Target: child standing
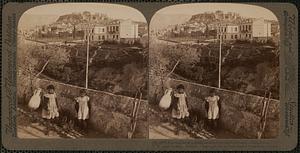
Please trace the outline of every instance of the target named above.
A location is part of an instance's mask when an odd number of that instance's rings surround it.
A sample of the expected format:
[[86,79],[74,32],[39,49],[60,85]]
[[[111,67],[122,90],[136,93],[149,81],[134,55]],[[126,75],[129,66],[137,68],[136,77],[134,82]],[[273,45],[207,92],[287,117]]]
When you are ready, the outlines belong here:
[[[50,120],[50,122],[53,122],[55,118],[59,117],[57,98],[55,91],[55,87],[53,85],[49,85],[48,87],[47,85],[47,94],[46,92],[43,96],[42,116],[42,118]],[[49,129],[47,126],[45,134],[48,135],[49,133]]]
[[217,129],[217,121],[219,117],[219,103],[220,97],[216,95],[215,91],[213,90],[211,90],[208,97],[205,98],[206,102],[206,109],[207,113],[208,125],[211,129]]
[[187,101],[187,96],[185,92],[184,91],[184,86],[181,84],[177,86],[177,91],[178,92],[174,93],[174,97],[175,97],[177,102],[174,109],[172,111],[172,117],[175,118],[180,119],[184,119],[184,118],[189,116]]
[[55,87],[53,85],[49,85],[48,87],[47,85],[47,94],[46,92],[43,96],[43,104],[42,117],[48,119],[56,119],[54,118],[59,117],[58,106],[57,101],[57,97],[55,91]]
[[[173,94],[174,98],[174,105],[172,111],[172,117],[178,119],[183,119],[189,116],[187,100],[187,96],[184,90],[184,86],[181,84],[177,86],[177,92]],[[178,134],[179,130],[178,127],[175,132],[175,134]]]
[[90,99],[87,95],[86,90],[82,89],[81,91],[80,89],[80,97],[75,98],[75,99],[78,104],[78,111],[77,109],[79,124],[80,128],[81,128],[86,131],[87,129],[87,121],[86,121],[89,117],[89,99]]

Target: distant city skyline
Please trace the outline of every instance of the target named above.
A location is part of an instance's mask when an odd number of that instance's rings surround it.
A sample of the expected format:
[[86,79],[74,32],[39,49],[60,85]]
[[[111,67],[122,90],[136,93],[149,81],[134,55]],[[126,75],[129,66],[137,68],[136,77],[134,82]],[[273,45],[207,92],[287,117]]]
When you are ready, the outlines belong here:
[[97,13],[102,14],[107,14],[109,18],[118,19],[130,19],[136,21],[142,22],[146,22],[146,20],[143,14],[139,11],[131,7],[130,7],[123,5],[116,4],[96,3],[60,3],[58,4],[50,4],[38,6],[32,8],[23,13],[19,21],[19,24],[20,28],[33,28],[33,27],[52,23],[56,21],[59,17],[59,16],[68,14],[77,13],[81,13],[85,11],[91,12],[93,14]]
[[[215,3],[196,3],[198,4],[192,3],[194,4],[181,4],[169,6],[161,9],[154,14],[153,17],[155,17],[155,15],[174,15],[178,14],[183,15],[194,15],[207,12],[224,11],[222,12],[226,13],[230,12],[237,13],[242,17],[251,18],[262,18],[270,20],[274,20],[278,21],[277,17],[269,10],[263,7],[247,4],[243,4]],[[179,10],[183,11],[179,13],[178,9]]]

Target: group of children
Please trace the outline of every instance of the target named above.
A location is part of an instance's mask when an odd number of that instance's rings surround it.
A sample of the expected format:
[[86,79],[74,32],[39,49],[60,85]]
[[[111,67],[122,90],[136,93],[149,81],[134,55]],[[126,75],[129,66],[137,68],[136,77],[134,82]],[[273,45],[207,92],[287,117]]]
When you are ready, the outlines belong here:
[[[172,117],[179,120],[183,120],[187,119],[190,115],[189,111],[189,107],[187,98],[187,94],[186,94],[184,85],[180,84],[175,88],[177,89],[171,92],[172,100],[170,106]],[[206,116],[206,124],[210,130],[216,130],[218,125],[217,123],[219,118],[220,100],[220,98],[216,93],[213,89],[209,91],[209,95],[208,96],[204,98],[205,102]],[[178,133],[178,130],[174,132]]]
[[[41,107],[42,111],[42,118],[46,119],[53,123],[54,122],[59,118],[60,114],[59,112],[62,111],[59,106],[57,98],[57,95],[55,91],[55,87],[52,85],[48,85],[47,88],[47,93],[39,92],[40,100],[42,101],[38,102],[36,99],[36,102],[32,102],[32,97],[28,105],[31,109],[33,105],[34,107],[33,103],[40,103],[39,107]],[[81,89],[83,90],[80,90],[80,96],[75,98],[74,97],[75,105],[75,109],[76,109],[79,126],[81,130],[86,131],[87,129],[87,120],[89,117],[89,113],[90,107],[89,103],[90,99],[85,89]],[[49,135],[49,128],[47,128],[45,134]],[[36,106],[39,104],[35,105]]]
[[[190,116],[189,111],[189,107],[187,97],[187,95],[185,91],[185,87],[181,84],[177,86],[175,91],[170,90],[169,94],[173,97],[170,105],[172,117],[179,120],[184,120]],[[42,94],[41,104],[42,110],[42,118],[52,121],[59,117],[59,112],[60,110],[57,98],[57,95],[55,91],[55,87],[52,85],[48,85],[46,93]],[[219,119],[220,97],[216,95],[215,90],[211,90],[208,96],[204,98],[205,102],[206,115],[207,121],[207,125],[212,129],[217,129],[217,120]],[[89,117],[90,105],[89,101],[91,100],[87,94],[86,90],[82,89],[79,97],[74,98],[75,104],[75,108],[77,112],[77,115],[79,126],[82,130],[87,130],[87,120]],[[30,102],[30,106],[33,106]]]

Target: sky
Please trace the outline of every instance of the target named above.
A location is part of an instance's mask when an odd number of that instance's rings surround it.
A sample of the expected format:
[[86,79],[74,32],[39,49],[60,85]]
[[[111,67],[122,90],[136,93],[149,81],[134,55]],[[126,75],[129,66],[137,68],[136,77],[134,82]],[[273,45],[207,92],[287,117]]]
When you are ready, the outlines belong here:
[[[110,17],[116,19],[131,19],[137,21],[146,22],[146,21],[142,13],[135,9],[127,6],[115,4],[101,3],[61,3],[57,4],[50,4],[34,7],[26,11],[22,16],[19,22],[19,28],[32,28],[38,25],[43,25],[52,23],[56,21],[60,15],[63,15],[73,13],[80,13],[84,11],[88,11],[92,13],[102,13],[106,14]],[[235,12],[239,14],[244,17],[248,17],[263,18],[273,20],[277,20],[276,16],[270,11],[262,7],[257,6],[253,5],[244,4],[214,3],[195,3],[191,4],[184,4],[174,5],[160,9],[153,17],[151,21],[157,24],[150,24],[152,25],[156,25],[158,24],[163,26],[165,24],[162,22],[168,22],[168,25],[171,21],[176,20],[183,21],[187,20],[189,15],[191,16],[195,14],[207,12],[215,12],[216,10],[220,10],[224,12]],[[176,16],[177,14],[181,14],[181,16]]]
[[272,20],[277,20],[276,16],[269,10],[265,8],[258,6],[245,4],[241,4],[217,3],[201,3],[196,4],[182,4],[166,7],[158,11],[157,13],[166,15],[171,14],[179,14],[192,15],[207,12],[214,12],[218,10],[220,10],[224,12],[224,13],[229,12],[234,12],[238,13],[243,17],[258,18],[262,18]]
[[38,24],[48,24],[55,21],[59,16],[67,14],[76,13],[81,13],[85,11],[88,11],[94,14],[95,13],[103,13],[114,19],[130,19],[136,21],[146,22],[146,20],[142,13],[135,9],[134,8],[116,4],[94,3],[62,3],[58,4],[50,4],[34,7],[26,11],[21,17],[19,24],[22,24],[19,26],[31,27],[35,26]]

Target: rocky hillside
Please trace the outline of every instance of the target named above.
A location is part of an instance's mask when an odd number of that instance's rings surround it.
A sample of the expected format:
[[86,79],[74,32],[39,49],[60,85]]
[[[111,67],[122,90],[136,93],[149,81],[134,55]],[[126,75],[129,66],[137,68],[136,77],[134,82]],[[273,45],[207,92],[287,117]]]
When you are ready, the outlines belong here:
[[[94,45],[91,46],[89,56],[90,57],[89,64],[89,88],[104,91],[112,92],[112,93],[134,97],[135,94],[140,88],[142,91],[145,98],[147,94],[146,90],[147,88],[146,80],[147,72],[146,74],[147,58],[146,49],[124,45],[108,44],[103,44],[101,48]],[[66,48],[70,54],[70,59],[68,63],[63,65],[59,67],[47,66],[44,72],[45,75],[57,80],[70,84],[81,86],[85,86],[86,52],[86,46],[82,45],[77,45],[77,46]]]
[[59,17],[56,21],[58,23],[67,23],[76,24],[82,22],[83,22],[83,17],[79,14],[69,14],[60,16]]
[[113,20],[113,19],[110,18],[105,16],[104,18],[103,16],[96,14],[98,15],[90,15],[92,14],[86,15],[82,14],[78,14],[72,13],[74,14],[68,14],[60,16],[59,17],[56,21],[56,23],[73,24],[77,24],[86,22],[99,23],[107,23]]
[[[230,44],[222,45],[222,57],[221,80],[221,88],[257,95],[264,96],[264,90],[268,88],[271,90],[273,98],[279,99],[279,51],[277,47],[266,44],[246,43],[237,42]],[[171,46],[169,45],[158,45],[150,55],[150,59],[159,60],[151,63],[151,73],[158,75],[161,67],[166,67],[168,73],[179,59],[181,61],[176,68],[172,77],[174,78],[216,87],[218,86],[218,74],[219,52],[219,44],[212,43],[207,45],[185,45],[179,44]]]
[[211,23],[216,21],[220,21],[217,19],[216,19],[214,14],[204,13],[202,14],[197,14],[192,16],[188,22],[189,22],[193,23],[191,22],[206,23],[206,24]]
[[[73,13],[71,14],[67,14],[59,16],[55,23],[59,23],[62,24],[62,23],[66,24],[70,24],[74,25],[82,23],[90,22],[93,23],[97,23],[106,24],[112,21],[113,19],[104,14],[89,14],[87,15],[83,13],[82,14],[78,13],[78,14]],[[140,28],[138,29],[141,30],[146,27],[147,27],[147,23],[134,21],[134,22],[138,24]],[[142,33],[146,33],[145,31]]]

